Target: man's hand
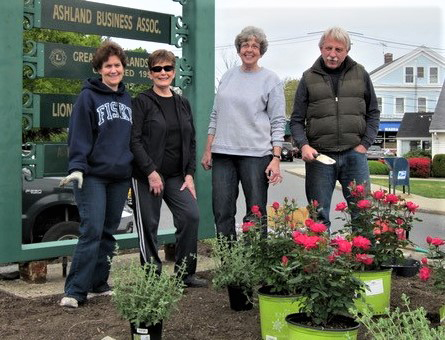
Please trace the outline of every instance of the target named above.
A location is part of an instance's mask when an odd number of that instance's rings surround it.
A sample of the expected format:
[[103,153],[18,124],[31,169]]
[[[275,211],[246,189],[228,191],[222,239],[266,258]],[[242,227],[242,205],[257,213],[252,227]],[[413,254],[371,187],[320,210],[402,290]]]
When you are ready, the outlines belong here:
[[153,171],[148,177],[149,187],[149,191],[153,193],[155,196],[159,196],[163,190],[164,186],[162,179],[159,174],[155,171]]
[[196,199],[196,191],[195,189],[193,177],[190,175],[186,175],[185,178],[185,180],[183,184],[180,189],[180,191],[183,191],[184,189],[188,189],[191,193],[194,198]]
[[367,151],[367,149],[362,145],[360,144],[354,148],[355,151],[361,153],[366,153]]
[[271,161],[267,167],[266,168],[265,172],[269,183],[274,185],[278,184],[282,182],[282,177],[280,171],[280,159],[273,157]]
[[59,186],[62,187],[69,183],[73,181],[77,181],[78,188],[80,189],[82,188],[83,180],[83,173],[79,171],[73,171],[72,173],[64,178],[60,181]]
[[210,149],[205,151],[204,152],[201,160],[201,164],[205,170],[208,170],[212,168],[212,157]]
[[302,160],[306,162],[311,162],[315,160],[315,155],[318,155],[318,151],[313,148],[307,144],[306,144],[301,148],[302,156]]

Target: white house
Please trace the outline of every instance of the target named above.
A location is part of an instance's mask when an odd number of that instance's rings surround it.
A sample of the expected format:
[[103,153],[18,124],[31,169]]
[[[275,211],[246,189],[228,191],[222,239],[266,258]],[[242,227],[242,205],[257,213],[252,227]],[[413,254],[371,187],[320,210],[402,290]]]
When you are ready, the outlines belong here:
[[439,154],[445,154],[445,84],[444,82],[437,105],[435,109],[434,114],[432,117],[431,123],[429,127],[429,132],[431,133],[432,139],[431,143],[432,149],[432,156]]
[[[417,48],[397,59],[393,60],[393,55],[389,53],[384,54],[384,64],[371,72],[370,73],[371,79],[373,83],[381,113],[381,119],[378,136],[375,142],[385,148],[397,148],[396,137],[401,122],[406,112],[432,112],[435,110],[445,77],[445,60],[441,55],[429,48],[423,46]],[[430,145],[424,141],[419,141],[418,147],[423,147],[430,148]],[[416,147],[411,140],[411,148]]]

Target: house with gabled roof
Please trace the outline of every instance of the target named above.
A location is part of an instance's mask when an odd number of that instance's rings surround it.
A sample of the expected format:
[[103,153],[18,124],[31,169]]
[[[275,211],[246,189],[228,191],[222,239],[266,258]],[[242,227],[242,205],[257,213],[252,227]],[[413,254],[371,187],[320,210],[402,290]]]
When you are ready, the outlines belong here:
[[[396,136],[403,118],[406,112],[416,112],[420,113],[433,112],[437,104],[445,77],[445,58],[433,50],[424,46],[421,46],[406,54],[396,59],[393,59],[393,54],[387,52],[384,56],[384,64],[370,72],[371,79],[373,83],[381,113],[381,120],[376,143],[384,148],[397,148],[396,140]],[[414,143],[410,143],[411,147],[414,147]]]
[[445,84],[444,82],[433,116],[429,128],[429,132],[432,138],[431,143],[432,156],[439,154],[445,154]]
[[431,149],[431,135],[429,131],[434,112],[406,112],[402,120],[396,137],[397,139],[397,155],[403,155],[411,150],[419,148],[422,149]]

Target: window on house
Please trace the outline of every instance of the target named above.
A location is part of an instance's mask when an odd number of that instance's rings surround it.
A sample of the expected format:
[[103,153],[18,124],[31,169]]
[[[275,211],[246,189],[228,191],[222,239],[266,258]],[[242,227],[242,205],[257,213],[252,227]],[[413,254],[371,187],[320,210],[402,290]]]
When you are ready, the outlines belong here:
[[412,67],[406,67],[405,70],[405,83],[413,83],[414,81],[414,68]]
[[418,98],[418,112],[426,112],[426,98]]
[[417,67],[417,77],[420,78],[424,78],[424,67]]
[[382,97],[377,97],[378,107],[378,108],[381,114],[382,112]]
[[396,98],[396,114],[403,114],[405,110],[404,107],[404,98]]
[[430,70],[430,81],[428,82],[433,83],[438,83],[438,68],[436,67],[431,67]]

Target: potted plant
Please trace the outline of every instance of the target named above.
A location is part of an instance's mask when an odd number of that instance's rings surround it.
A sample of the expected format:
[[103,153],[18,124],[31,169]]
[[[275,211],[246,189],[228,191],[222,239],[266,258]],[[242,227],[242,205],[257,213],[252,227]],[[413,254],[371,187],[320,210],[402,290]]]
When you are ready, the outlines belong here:
[[[253,308],[252,299],[253,288],[257,285],[258,281],[257,268],[254,261],[253,254],[253,245],[248,243],[247,234],[241,234],[237,240],[231,239],[221,236],[217,237],[212,244],[212,256],[215,265],[213,271],[213,285],[218,289],[227,288],[229,297],[230,309],[237,311],[249,310]],[[246,223],[243,228],[249,228],[249,223]]]
[[[366,303],[371,304],[375,314],[382,314],[389,305],[390,301],[391,279],[391,268],[395,266],[407,266],[401,249],[411,243],[407,237],[413,226],[413,222],[419,220],[413,216],[419,206],[411,202],[407,202],[401,197],[381,189],[366,195],[366,186],[352,182],[349,187],[351,194],[356,200],[348,206],[346,202],[338,203],[335,209],[344,213],[343,221],[347,221],[340,232],[349,242],[358,237],[363,237],[371,241],[368,253],[372,258],[372,262],[368,267],[363,266],[354,274],[364,281],[367,287],[364,298]],[[363,308],[363,302],[357,301],[358,308]]]
[[171,275],[165,271],[159,273],[157,265],[150,263],[141,266],[136,260],[129,263],[125,263],[113,262],[113,266],[111,272],[113,283],[113,290],[112,301],[122,317],[130,322],[132,331],[132,339],[140,339],[142,335],[150,335],[150,339],[155,340],[162,338],[162,322],[177,308],[177,304],[182,297],[184,288],[183,283],[178,275]]

